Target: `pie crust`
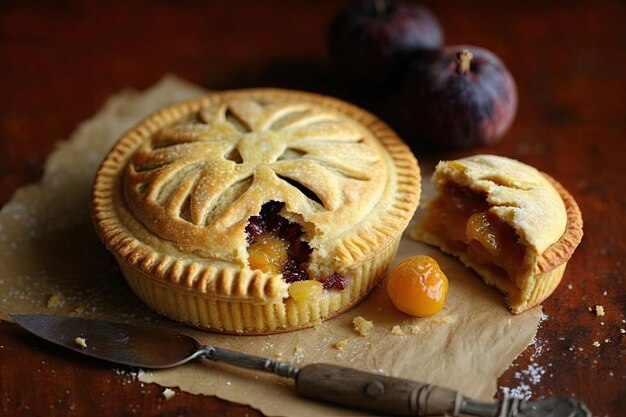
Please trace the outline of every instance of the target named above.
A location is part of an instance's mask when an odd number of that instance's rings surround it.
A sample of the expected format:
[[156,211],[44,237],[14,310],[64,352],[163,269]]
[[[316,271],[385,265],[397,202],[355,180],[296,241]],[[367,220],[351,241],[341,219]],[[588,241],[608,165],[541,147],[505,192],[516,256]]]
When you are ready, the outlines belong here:
[[[391,129],[374,116],[350,104],[329,97],[280,89],[248,89],[216,93],[169,106],[151,115],[117,141],[97,172],[92,192],[92,217],[100,238],[116,258],[130,286],[145,303],[168,317],[216,332],[258,334],[287,331],[315,325],[356,305],[378,283],[395,254],[402,234],[419,203],[420,173],[415,157]],[[249,268],[248,257],[251,221],[268,205],[279,208],[278,219],[301,230],[299,240],[309,249],[307,261],[299,265],[310,279],[287,283],[281,273]],[[324,288],[332,274],[343,279],[337,288]]]
[[557,181],[533,168],[513,159],[490,155],[477,155],[453,161],[443,161],[438,164],[432,177],[438,195],[429,205],[410,233],[413,238],[438,247],[444,251],[457,257],[467,266],[475,270],[487,284],[495,286],[506,295],[506,301],[512,312],[517,314],[527,310],[549,297],[561,281],[567,262],[582,239],[582,216],[574,199]]

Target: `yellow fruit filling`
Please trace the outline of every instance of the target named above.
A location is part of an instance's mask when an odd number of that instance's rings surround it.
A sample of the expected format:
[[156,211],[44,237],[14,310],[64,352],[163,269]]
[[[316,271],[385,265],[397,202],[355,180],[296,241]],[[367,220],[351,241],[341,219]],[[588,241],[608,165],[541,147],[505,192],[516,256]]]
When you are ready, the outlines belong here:
[[288,258],[287,249],[288,245],[285,240],[279,237],[270,235],[269,233],[264,233],[258,237],[256,241],[248,247],[248,260],[250,268],[265,272],[279,274],[284,266]]
[[436,200],[432,204],[431,209],[422,226],[426,231],[442,238],[451,250],[464,251],[472,262],[491,269],[499,276],[505,279],[514,280],[523,270],[524,247],[518,241],[518,237],[512,227],[500,220],[492,213],[484,195],[454,184],[449,184]]
[[309,280],[307,281],[299,281],[292,283],[289,287],[288,291],[290,296],[298,303],[304,303],[308,302],[312,300],[316,300],[322,295],[323,291],[323,286],[322,282]]

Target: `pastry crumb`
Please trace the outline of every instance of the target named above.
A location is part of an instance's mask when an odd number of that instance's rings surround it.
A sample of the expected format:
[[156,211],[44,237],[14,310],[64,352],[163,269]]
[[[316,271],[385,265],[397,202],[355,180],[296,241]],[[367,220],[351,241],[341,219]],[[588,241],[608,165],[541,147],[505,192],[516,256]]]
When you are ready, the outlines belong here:
[[169,388],[166,388],[162,393],[162,394],[165,399],[165,400],[169,400],[175,396],[176,394],[177,393],[173,390]]
[[297,344],[294,348],[293,355],[293,360],[297,363],[301,363],[304,358],[304,352],[302,348],[298,345]]
[[414,325],[410,327],[410,333],[414,335],[418,334],[419,333],[421,329],[419,325]]
[[604,340],[605,343],[610,343],[611,340],[607,338],[607,339]]
[[344,340],[340,340],[335,342],[333,345],[334,348],[339,350],[343,350],[347,345],[349,340],[345,339]]
[[593,346],[598,347],[600,346],[600,343],[598,341],[594,341],[592,344]]
[[402,336],[405,334],[399,325],[394,325],[396,326],[393,326],[390,332],[394,335],[397,336]]
[[367,320],[361,316],[356,316],[353,320],[354,330],[357,332],[362,336],[366,336],[370,333],[374,326],[373,322]]
[[77,337],[74,339],[74,343],[79,346],[83,348],[87,348],[87,346],[86,339],[85,339],[81,337]]
[[275,359],[281,359],[283,355],[282,356],[282,352],[277,352],[272,355]]
[[620,328],[620,333],[625,334],[626,334],[626,329]]
[[441,318],[436,318],[432,321],[439,323],[445,324],[447,323],[454,322],[455,320],[455,318],[450,315],[448,315]]
[[54,292],[54,293],[50,295],[48,299],[46,304],[47,308],[54,308],[62,306],[64,304],[64,300],[63,296],[61,292]]
[[604,307],[601,305],[597,305],[595,306],[596,316],[599,317],[600,317],[605,315]]

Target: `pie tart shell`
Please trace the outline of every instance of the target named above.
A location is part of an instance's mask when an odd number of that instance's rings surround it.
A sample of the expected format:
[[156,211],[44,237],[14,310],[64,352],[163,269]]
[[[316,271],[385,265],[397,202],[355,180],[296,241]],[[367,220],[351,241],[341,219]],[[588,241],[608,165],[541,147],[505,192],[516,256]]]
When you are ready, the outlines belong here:
[[[96,230],[103,242],[115,257],[129,285],[139,298],[156,311],[175,320],[215,332],[235,334],[270,334],[314,326],[351,308],[362,300],[380,281],[396,253],[402,234],[419,203],[420,190],[420,172],[415,158],[407,147],[387,125],[371,114],[357,107],[333,98],[307,93],[276,89],[251,89],[218,93],[169,106],[151,115],[121,138],[103,162],[96,176],[92,192],[91,211]],[[344,290],[324,290],[321,296],[298,302],[289,296],[288,285],[280,275],[208,262],[196,255],[176,251],[149,232],[130,212],[125,204],[122,182],[123,171],[132,153],[146,138],[190,112],[197,111],[216,96],[262,96],[266,94],[276,95],[324,106],[352,118],[370,131],[385,148],[394,171],[392,185],[396,190],[382,218],[367,219],[344,239],[336,255],[347,267],[335,271],[348,278]]]

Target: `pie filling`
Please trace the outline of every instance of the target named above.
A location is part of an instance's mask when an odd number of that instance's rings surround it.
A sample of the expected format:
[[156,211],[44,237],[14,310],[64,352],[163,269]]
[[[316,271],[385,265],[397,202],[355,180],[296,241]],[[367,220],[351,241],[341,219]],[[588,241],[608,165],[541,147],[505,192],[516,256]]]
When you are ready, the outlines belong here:
[[[525,249],[523,245],[518,242],[518,237],[513,228],[501,220],[491,211],[485,195],[455,184],[450,183],[432,204],[429,213],[425,219],[423,225],[424,230],[440,237],[451,250],[465,253],[471,262],[491,271],[491,275],[513,283],[520,274],[524,273],[524,259]],[[503,282],[506,287],[512,286]]]
[[[252,216],[246,228],[248,247],[248,262],[250,268],[276,274],[281,273],[284,281],[288,283],[293,283],[299,281],[306,281],[310,279],[306,269],[311,255],[312,249],[306,241],[302,239],[304,232],[299,224],[292,222],[278,214],[284,206],[283,202],[271,201],[263,205],[258,216]],[[322,283],[324,289],[328,290],[332,289],[343,290],[347,285],[346,278],[336,272],[324,277],[313,277]]]

